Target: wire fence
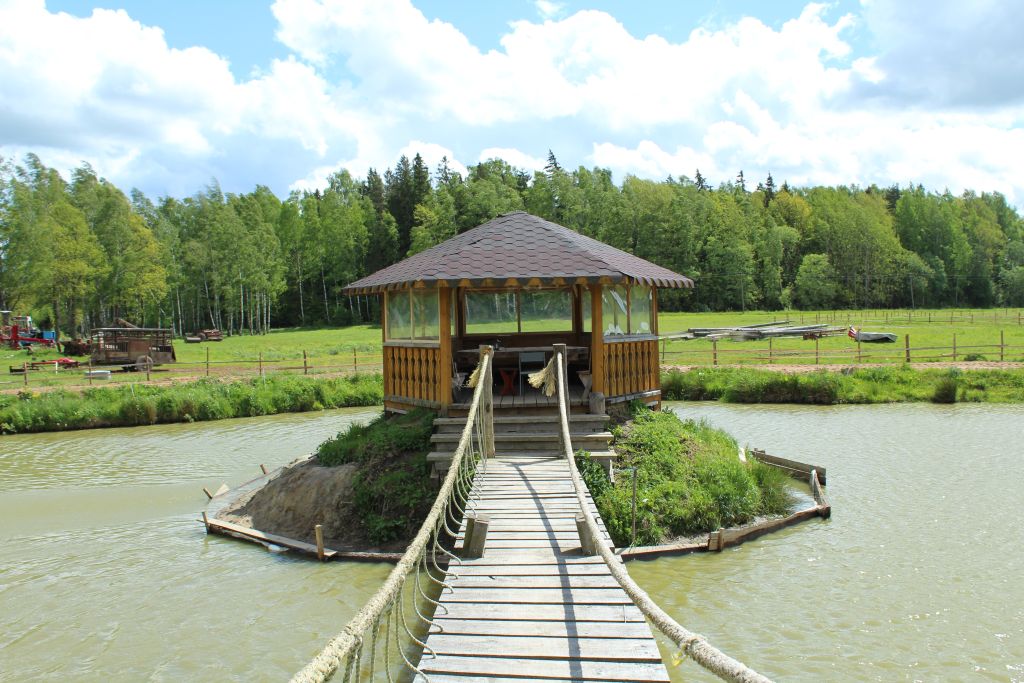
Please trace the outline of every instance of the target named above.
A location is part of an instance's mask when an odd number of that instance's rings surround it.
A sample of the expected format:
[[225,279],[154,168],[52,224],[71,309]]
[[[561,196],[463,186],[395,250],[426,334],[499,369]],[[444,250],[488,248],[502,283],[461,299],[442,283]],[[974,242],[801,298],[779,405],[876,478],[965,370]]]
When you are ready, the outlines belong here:
[[[292,683],[322,683],[341,671],[343,682],[373,680],[382,671],[390,683],[399,677],[430,681],[417,666],[420,651],[426,657],[436,656],[425,642],[428,635],[441,630],[434,620],[434,614],[448,612],[438,599],[442,592],[454,591],[446,578],[455,578],[461,559],[448,550],[467,512],[474,510],[477,502],[472,485],[477,466],[486,466],[487,457],[493,456],[493,438],[489,437],[493,416],[491,354],[484,351],[474,375],[476,384],[465,427],[435,502],[417,534],[385,582],[356,615],[307,665],[292,678]],[[440,564],[448,564],[447,572]],[[408,614],[410,606],[415,618]]]
[[[770,338],[756,342],[731,342],[727,340],[696,340],[689,342],[671,342],[669,337],[662,337],[659,352],[662,366],[716,365],[796,365],[839,364],[844,365],[890,363],[967,362],[983,361],[996,362],[1024,362],[1024,344],[1007,343],[1005,333],[1000,331],[997,344],[958,343],[958,334],[952,334],[948,345],[912,345],[912,334],[903,335],[894,343],[866,343],[843,337],[839,343],[849,340],[847,345],[838,347],[834,344],[823,344],[823,339],[805,340],[777,340]],[[799,349],[784,344],[800,344]]]
[[303,351],[301,356],[265,358],[260,353],[254,358],[212,358],[208,347],[205,359],[159,365],[147,363],[143,364],[95,365],[89,360],[63,364],[56,360],[9,362],[7,378],[0,380],[0,389],[14,386],[75,387],[107,383],[147,383],[156,384],[203,378],[239,379],[265,377],[272,374],[285,374],[315,376],[335,376],[383,372],[383,355],[381,351],[343,353],[314,357]]

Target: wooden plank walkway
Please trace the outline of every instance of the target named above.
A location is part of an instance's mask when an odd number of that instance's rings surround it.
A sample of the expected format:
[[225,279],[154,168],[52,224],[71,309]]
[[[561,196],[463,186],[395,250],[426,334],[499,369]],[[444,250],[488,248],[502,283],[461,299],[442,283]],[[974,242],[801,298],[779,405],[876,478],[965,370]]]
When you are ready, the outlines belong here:
[[[450,565],[446,580],[455,590],[442,594],[440,601],[447,611],[438,608],[427,644],[437,656],[424,651],[419,666],[432,683],[555,681],[620,681],[659,682],[670,681],[656,643],[643,616],[619,586],[600,557],[582,557],[575,522],[578,505],[566,461],[560,457],[502,456],[489,460],[473,481],[478,495],[477,514],[491,518],[484,557]],[[610,547],[611,541],[592,501],[590,507]],[[461,550],[465,525],[463,520],[456,548]]]

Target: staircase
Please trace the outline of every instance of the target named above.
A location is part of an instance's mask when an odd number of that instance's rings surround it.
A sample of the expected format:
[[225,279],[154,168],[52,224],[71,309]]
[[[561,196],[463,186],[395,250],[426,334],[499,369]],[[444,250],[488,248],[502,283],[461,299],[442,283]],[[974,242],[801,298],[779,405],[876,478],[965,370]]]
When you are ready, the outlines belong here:
[[[559,422],[556,410],[534,411],[527,415],[516,413],[520,411],[500,411],[496,407],[494,417],[494,436],[496,456],[528,458],[562,456],[559,441]],[[575,412],[570,415],[570,434],[574,449],[588,451],[594,459],[602,465],[610,476],[616,455],[611,447],[612,435],[606,428],[609,416]],[[434,420],[435,431],[431,438],[434,451],[428,454],[428,460],[433,466],[432,475],[442,477],[447,471],[453,454],[465,425],[466,417],[440,417]]]

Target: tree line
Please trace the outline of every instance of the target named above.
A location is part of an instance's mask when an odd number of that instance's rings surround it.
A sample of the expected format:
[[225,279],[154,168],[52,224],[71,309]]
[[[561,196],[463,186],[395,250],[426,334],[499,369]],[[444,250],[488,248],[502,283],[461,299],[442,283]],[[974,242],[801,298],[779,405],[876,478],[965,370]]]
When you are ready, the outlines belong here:
[[551,153],[544,171],[527,173],[497,158],[474,165],[464,177],[444,160],[432,171],[418,154],[381,173],[371,168],[362,180],[343,170],[330,175],[326,188],[292,193],[283,201],[262,185],[245,194],[223,193],[216,181],[192,196],[149,198],[136,189],[126,195],[84,163],[66,179],[31,153],[20,162],[0,159],[0,308],[28,314],[72,336],[123,318],[145,326],[173,327],[178,334],[209,327],[254,334],[285,326],[342,325],[377,319],[380,303],[373,297],[344,296],[341,291],[346,284],[508,211],[525,210],[694,278],[696,289],[661,293],[661,310],[719,311],[751,309],[1024,305],[1024,220],[1000,193],[938,193],[918,185],[862,188],[777,186],[771,175],[750,190],[743,174],[713,187],[701,173],[656,182],[628,175],[617,185],[608,169],[565,170]]

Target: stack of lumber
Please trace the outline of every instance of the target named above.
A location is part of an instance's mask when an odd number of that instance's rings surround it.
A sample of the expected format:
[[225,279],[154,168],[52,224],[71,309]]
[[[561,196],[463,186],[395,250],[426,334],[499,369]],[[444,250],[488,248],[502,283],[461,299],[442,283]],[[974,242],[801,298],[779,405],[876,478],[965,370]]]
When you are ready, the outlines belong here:
[[690,328],[687,333],[693,338],[723,339],[727,338],[740,341],[765,339],[772,337],[792,337],[815,338],[846,333],[846,328],[819,324],[790,326],[786,320],[769,323],[737,327],[707,328]]

